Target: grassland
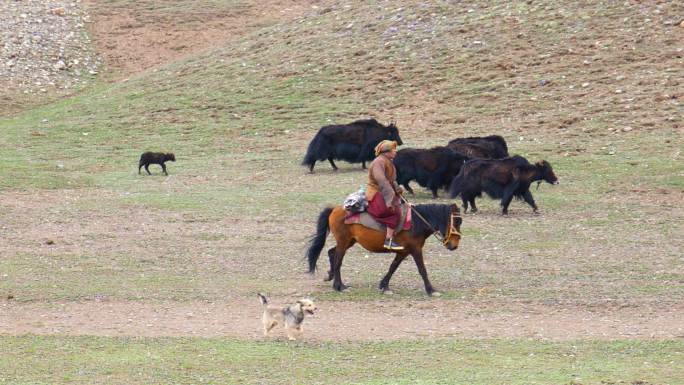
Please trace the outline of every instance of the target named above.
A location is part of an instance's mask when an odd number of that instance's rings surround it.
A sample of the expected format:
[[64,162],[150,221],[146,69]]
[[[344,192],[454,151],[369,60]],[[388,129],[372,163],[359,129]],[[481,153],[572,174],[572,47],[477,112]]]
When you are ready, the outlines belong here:
[[[0,232],[0,291],[3,307],[42,306],[113,301],[141,303],[243,302],[261,290],[284,300],[308,293],[319,300],[322,311],[335,312],[335,302],[382,303],[396,311],[407,302],[445,307],[467,304],[496,313],[500,304],[540,304],[550,310],[571,308],[609,314],[613,308],[633,308],[635,315],[675,307],[684,302],[684,177],[681,84],[684,73],[681,38],[684,31],[671,22],[684,12],[680,4],[515,2],[425,3],[412,1],[354,4],[327,0],[301,17],[257,28],[214,49],[111,83],[103,82],[75,96],[0,120]],[[355,343],[335,342],[287,345],[280,342],[201,338],[130,338],[12,335],[11,319],[1,338],[0,379],[7,383],[544,383],[681,383],[681,333],[671,324],[670,340],[589,340],[565,341],[457,339]],[[511,152],[550,161],[562,184],[533,191],[543,213],[535,217],[521,202],[513,202],[510,218],[500,217],[496,202],[483,200],[480,213],[465,216],[463,246],[451,254],[435,243],[427,244],[428,268],[433,284],[446,295],[436,303],[424,297],[419,276],[409,262],[392,280],[395,298],[384,297],[374,289],[389,263],[389,258],[352,249],[345,260],[343,275],[353,288],[350,293],[333,293],[327,283],[304,279],[303,250],[319,209],[340,200],[365,180],[359,166],[344,165],[336,174],[322,163],[311,176],[299,164],[308,140],[320,125],[370,116],[385,122],[395,118],[406,146],[436,146],[458,136],[498,133],[507,138]],[[137,157],[145,150],[175,151],[178,162],[168,164],[170,177],[137,175]],[[120,6],[138,9],[145,20],[178,16],[188,1],[169,2],[159,9],[146,2],[103,2],[102,13]],[[429,202],[429,194],[420,190],[414,201]],[[357,331],[339,330],[341,342]],[[249,313],[243,322],[252,323],[259,315]]]
[[673,341],[649,342],[578,342],[566,343],[485,340],[481,341],[440,340],[417,342],[392,342],[368,344],[331,343],[315,344],[293,344],[250,342],[220,339],[174,338],[138,338],[118,339],[85,337],[75,338],[45,337],[2,337],[2,344],[12,352],[0,365],[0,379],[6,383],[29,384],[126,384],[135,383],[158,384],[228,384],[249,383],[288,384],[582,384],[681,384],[682,369],[676,364],[682,360],[682,343]]

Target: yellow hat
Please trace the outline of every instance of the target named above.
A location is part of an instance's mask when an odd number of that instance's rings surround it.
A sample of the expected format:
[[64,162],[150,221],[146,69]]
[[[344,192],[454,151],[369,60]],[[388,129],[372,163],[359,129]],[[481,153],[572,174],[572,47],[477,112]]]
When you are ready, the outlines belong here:
[[375,156],[377,156],[381,154],[382,153],[393,150],[396,150],[397,146],[397,141],[383,140],[375,147]]

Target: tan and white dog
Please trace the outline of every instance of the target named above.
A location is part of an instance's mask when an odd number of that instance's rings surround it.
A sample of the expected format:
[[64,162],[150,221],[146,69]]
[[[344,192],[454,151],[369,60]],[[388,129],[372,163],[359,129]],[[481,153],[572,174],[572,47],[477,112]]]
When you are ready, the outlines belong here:
[[268,336],[270,331],[278,325],[283,325],[289,340],[296,340],[295,334],[302,335],[303,331],[302,325],[306,314],[313,315],[316,307],[313,301],[309,299],[300,299],[295,304],[285,307],[270,306],[266,297],[262,294],[258,293],[263,309],[262,321],[264,330],[264,336]]

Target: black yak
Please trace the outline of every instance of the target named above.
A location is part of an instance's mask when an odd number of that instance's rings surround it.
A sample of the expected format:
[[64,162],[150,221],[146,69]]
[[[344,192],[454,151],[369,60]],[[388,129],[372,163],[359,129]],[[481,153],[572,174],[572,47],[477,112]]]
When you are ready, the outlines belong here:
[[524,157],[514,156],[509,158],[498,160],[477,159],[466,162],[461,169],[460,173],[454,178],[449,189],[450,198],[455,198],[460,195],[463,203],[464,213],[468,208],[468,202],[472,207],[472,212],[476,212],[475,197],[480,197],[483,191],[493,199],[501,199],[502,215],[508,214],[508,207],[513,197],[522,199],[530,205],[536,214],[538,208],[529,189],[531,183],[537,180],[539,184],[543,180],[551,184],[559,184],[558,180],[549,163],[543,160],[532,165]]
[[426,187],[432,191],[433,198],[438,198],[437,190],[441,188],[448,188],[452,180],[459,172],[463,164],[469,158],[446,147],[441,146],[428,149],[418,149],[408,148],[398,151],[394,162],[397,172],[397,183],[401,185],[412,194],[415,194],[409,185],[410,181],[415,180],[421,187]]
[[476,137],[458,138],[451,141],[446,145],[453,150],[461,153],[471,158],[492,159],[501,159],[509,156],[507,144],[503,137],[496,135],[492,135],[485,137]]
[[164,174],[168,176],[168,174],[164,162],[169,161],[175,162],[175,155],[172,153],[162,153],[150,152],[146,152],[141,155],[139,162],[139,174],[143,166],[149,175],[151,175],[149,168],[149,164],[159,164],[162,168]]
[[366,169],[365,162],[375,159],[374,148],[381,140],[395,140],[399,146],[403,144],[397,128],[393,123],[386,127],[374,119],[358,120],[349,124],[339,125],[329,125],[321,128],[309,144],[302,165],[309,166],[309,171],[313,172],[316,161],[328,160],[336,172],[337,168],[333,160],[342,160],[352,163],[362,163],[362,168]]

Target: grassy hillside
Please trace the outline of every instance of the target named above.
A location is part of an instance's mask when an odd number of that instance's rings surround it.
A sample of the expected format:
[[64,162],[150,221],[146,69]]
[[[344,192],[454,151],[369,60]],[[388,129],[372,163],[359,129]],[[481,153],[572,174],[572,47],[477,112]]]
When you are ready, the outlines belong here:
[[[674,2],[657,5],[606,3],[494,3],[456,4],[409,2],[348,5],[331,1],[320,5],[304,17],[261,29],[223,47],[115,84],[102,84],[79,96],[0,121],[0,185],[5,192],[28,192],[27,200],[41,188],[46,208],[14,208],[3,215],[17,233],[17,245],[58,237],[78,246],[52,250],[7,246],[9,256],[2,263],[17,279],[3,283],[4,289],[24,293],[25,299],[89,297],[100,294],[124,298],[213,297],[227,288],[246,293],[276,277],[295,279],[305,238],[320,207],[338,201],[365,180],[351,165],[334,175],[324,164],[313,177],[298,165],[308,141],[320,125],[373,115],[385,122],[396,119],[407,146],[438,145],[456,136],[499,133],[507,138],[513,153],[550,160],[561,180],[561,187],[541,189],[538,201],[548,216],[531,219],[521,204],[514,205],[515,215],[501,226],[481,215],[466,219],[463,260],[439,259],[447,253],[435,246],[430,252],[437,256],[432,274],[457,297],[486,287],[490,296],[594,302],[598,298],[681,299],[681,261],[677,259],[683,243],[672,235],[680,232],[684,181],[679,83],[682,77],[681,28],[670,24],[682,9]],[[136,176],[137,158],[145,150],[174,151],[178,161],[169,165],[170,178]],[[164,232],[184,234],[185,246],[174,245],[174,239],[154,232],[154,224],[142,230],[124,225],[83,235],[79,222],[98,220],[115,223],[132,219],[166,223]],[[46,227],[38,236],[20,229],[36,227],[32,216],[47,212],[48,217],[64,221],[75,230],[64,235]],[[118,267],[100,266],[87,243],[91,238],[98,242],[112,238],[118,241],[102,250]],[[372,258],[351,273],[372,281],[386,266]],[[247,261],[240,280],[228,279],[215,269],[216,259],[231,272],[236,261]],[[92,267],[63,270],[53,277],[53,266],[81,266],[77,260],[93,261]],[[144,231],[153,240],[137,246],[135,231]],[[208,221],[224,230],[197,228],[193,221]],[[496,203],[484,201],[485,212],[496,215]],[[27,256],[50,255],[47,266]],[[188,274],[216,279],[183,281]],[[191,258],[200,243],[207,255]],[[142,261],[151,256],[161,265],[149,266]],[[281,266],[267,274],[262,271],[264,265]],[[420,287],[412,270],[405,278]],[[52,281],[69,283],[51,291]],[[515,261],[528,263],[521,275]],[[179,292],[173,289],[181,282],[189,287]],[[29,273],[45,279],[25,280]],[[126,274],[132,269],[147,277]]]

